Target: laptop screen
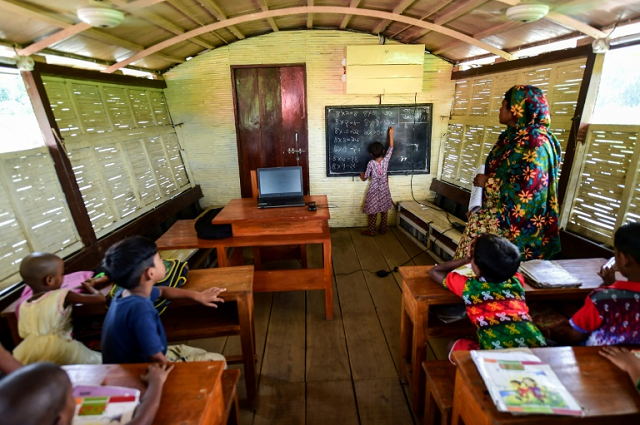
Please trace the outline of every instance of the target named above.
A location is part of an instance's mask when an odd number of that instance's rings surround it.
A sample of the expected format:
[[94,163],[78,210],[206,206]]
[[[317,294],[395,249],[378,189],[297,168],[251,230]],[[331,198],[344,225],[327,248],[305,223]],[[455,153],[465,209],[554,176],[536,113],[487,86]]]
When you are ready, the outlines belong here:
[[302,177],[302,167],[296,166],[291,167],[257,168],[258,185],[260,197],[303,196]]

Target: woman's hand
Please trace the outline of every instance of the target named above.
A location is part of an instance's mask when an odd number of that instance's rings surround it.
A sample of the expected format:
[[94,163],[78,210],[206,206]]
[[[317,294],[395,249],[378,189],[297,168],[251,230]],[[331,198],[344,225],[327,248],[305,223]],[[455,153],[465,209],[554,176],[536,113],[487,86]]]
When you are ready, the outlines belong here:
[[482,187],[484,188],[489,178],[489,176],[485,174],[477,174],[474,179],[473,181],[473,185],[475,186]]

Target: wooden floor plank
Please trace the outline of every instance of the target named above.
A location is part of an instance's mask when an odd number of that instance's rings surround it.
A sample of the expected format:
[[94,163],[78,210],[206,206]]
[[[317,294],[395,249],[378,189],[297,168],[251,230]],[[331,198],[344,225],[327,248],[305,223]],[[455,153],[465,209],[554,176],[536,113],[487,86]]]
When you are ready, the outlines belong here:
[[280,382],[304,382],[305,378],[305,292],[299,291],[279,292],[274,294],[272,313],[269,324],[261,373],[260,384],[261,389],[266,380]]
[[[341,308],[353,379],[397,378],[397,373],[381,326],[369,290],[365,281],[363,272],[359,272],[343,275],[336,273],[336,286]],[[361,268],[348,230],[340,230],[332,233],[332,246],[334,250],[333,262],[336,272],[340,270],[351,272]]]
[[377,379],[375,380],[363,380],[355,381],[355,386],[356,398],[360,415],[360,424],[365,425],[413,425],[414,422],[411,414],[400,383],[398,379]]
[[295,383],[271,381],[267,384],[261,382],[259,397],[259,406],[254,418],[253,425],[280,425],[284,424],[297,425],[304,425],[305,421],[305,382],[299,382]]
[[[388,232],[383,235],[377,235],[375,238],[375,242],[379,247],[384,257],[387,270],[391,270],[404,264],[412,265],[411,255],[406,251],[392,232]],[[392,276],[396,283],[396,284],[400,290],[402,286],[401,277],[399,273],[393,273]]]
[[[383,330],[389,351],[393,358],[396,371],[400,372],[400,328],[401,306],[401,290],[395,283],[391,275],[383,278],[371,273],[365,273],[364,276],[374,303],[378,318]],[[385,261],[379,245],[371,242],[371,237],[362,235],[356,229],[352,229],[350,234],[361,265],[366,269],[374,269]]]
[[339,381],[308,382],[306,389],[306,425],[325,425],[329,424],[340,425],[358,425],[359,423],[352,380]]

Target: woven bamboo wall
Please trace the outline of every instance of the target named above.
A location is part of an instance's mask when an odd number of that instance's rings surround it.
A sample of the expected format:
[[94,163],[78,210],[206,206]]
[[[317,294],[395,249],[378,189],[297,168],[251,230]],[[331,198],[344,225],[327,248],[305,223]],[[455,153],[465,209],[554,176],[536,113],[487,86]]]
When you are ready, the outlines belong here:
[[[361,212],[367,185],[358,178],[346,177],[326,177],[325,105],[377,105],[380,97],[372,95],[347,95],[340,79],[342,72],[341,62],[347,45],[378,44],[378,38],[370,35],[336,31],[315,31],[311,30],[274,33],[238,42],[197,57],[164,74],[167,81],[166,96],[174,123],[185,123],[178,132],[186,152],[189,165],[196,183],[201,185],[205,196],[201,205],[223,205],[231,199],[240,197],[240,187],[230,65],[306,64],[309,141],[309,159],[310,189],[312,194],[327,194],[330,204],[338,207],[331,210],[331,227],[365,226],[367,217]],[[417,103],[434,103],[433,118],[431,162],[431,174],[413,176],[413,191],[416,199],[423,200],[430,196],[428,189],[439,163],[441,138],[446,131],[454,92],[454,84],[450,79],[451,65],[431,55],[425,55],[423,90],[417,96]],[[390,176],[389,181],[394,201],[411,200],[411,176]],[[383,96],[382,104],[405,104],[414,102],[414,94]],[[390,222],[395,222],[395,210],[390,217]]]

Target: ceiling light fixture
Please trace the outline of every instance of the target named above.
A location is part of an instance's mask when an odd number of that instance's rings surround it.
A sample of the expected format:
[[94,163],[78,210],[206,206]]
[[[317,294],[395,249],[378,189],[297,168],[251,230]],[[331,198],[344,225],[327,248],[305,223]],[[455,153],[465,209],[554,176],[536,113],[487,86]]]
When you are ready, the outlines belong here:
[[506,10],[506,15],[510,20],[522,22],[526,23],[536,21],[546,16],[549,11],[549,6],[539,3],[523,2],[519,4],[511,7]]
[[94,27],[110,28],[120,25],[124,18],[124,13],[118,10],[104,7],[88,7],[84,8],[77,9],[77,15],[80,20]]

